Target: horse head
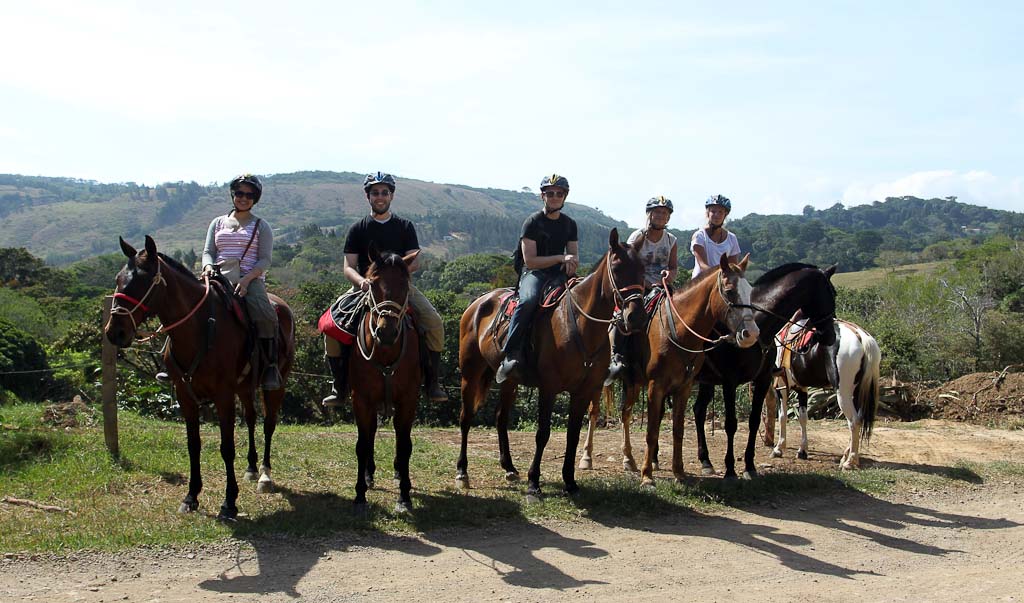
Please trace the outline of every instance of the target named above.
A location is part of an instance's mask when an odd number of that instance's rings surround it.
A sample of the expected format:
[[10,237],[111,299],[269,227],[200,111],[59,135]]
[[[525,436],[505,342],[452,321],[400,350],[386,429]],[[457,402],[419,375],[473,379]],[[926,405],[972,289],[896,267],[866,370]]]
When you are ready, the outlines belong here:
[[607,256],[608,279],[616,302],[622,313],[622,327],[627,334],[641,331],[645,328],[647,319],[643,306],[644,278],[644,265],[638,252],[642,242],[631,245],[620,244],[617,228],[612,228],[609,237],[609,249]]
[[369,257],[372,263],[367,272],[367,277],[370,282],[370,333],[381,345],[391,345],[395,343],[402,332],[403,319],[408,309],[411,273],[410,268],[418,254],[418,250],[403,257],[391,252],[379,252],[372,242],[369,247]]
[[837,329],[834,327],[836,290],[830,279],[836,270],[837,266],[833,265],[825,269],[817,271],[823,283],[812,288],[814,293],[802,309],[804,314],[808,319],[808,325],[814,328],[816,341],[827,348],[835,345]]
[[721,272],[719,282],[719,291],[723,299],[729,307],[725,320],[726,325],[734,335],[736,345],[741,348],[751,347],[757,341],[760,331],[754,320],[750,297],[752,288],[745,278],[745,271],[748,265],[749,253],[737,264],[730,264],[727,256],[723,254],[720,261]]
[[135,337],[138,325],[156,313],[155,306],[159,304],[160,295],[152,295],[158,285],[165,284],[161,271],[159,258],[154,240],[148,234],[145,238],[145,248],[141,251],[137,251],[119,236],[120,246],[128,261],[116,276],[116,287],[109,321],[105,328],[105,335],[112,344],[123,348],[131,345]]

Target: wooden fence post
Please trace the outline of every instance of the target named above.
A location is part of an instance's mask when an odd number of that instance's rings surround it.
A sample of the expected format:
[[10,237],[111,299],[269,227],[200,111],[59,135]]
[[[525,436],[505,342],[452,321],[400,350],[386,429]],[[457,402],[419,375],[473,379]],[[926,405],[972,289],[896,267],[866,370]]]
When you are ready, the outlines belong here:
[[[102,402],[104,425],[104,436],[106,445],[112,457],[119,458],[117,407],[116,393],[117,387],[117,348],[102,334]],[[103,327],[105,327],[110,318],[113,296],[106,296],[104,300]]]

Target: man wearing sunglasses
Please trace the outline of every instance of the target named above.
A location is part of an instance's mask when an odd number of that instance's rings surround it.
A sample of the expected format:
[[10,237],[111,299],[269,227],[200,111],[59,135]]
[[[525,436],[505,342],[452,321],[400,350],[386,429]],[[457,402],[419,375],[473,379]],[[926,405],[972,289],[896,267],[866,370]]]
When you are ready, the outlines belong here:
[[[344,275],[353,284],[354,290],[368,291],[370,284],[365,275],[370,265],[369,246],[372,241],[380,252],[389,251],[404,256],[420,249],[414,223],[391,213],[391,206],[396,188],[394,176],[386,173],[376,172],[365,177],[363,187],[372,213],[350,227],[344,247]],[[423,333],[428,354],[426,370],[427,397],[432,401],[441,402],[448,400],[447,393],[439,386],[440,356],[444,343],[443,319],[426,297],[414,285],[409,286],[409,304],[415,312],[418,329]],[[325,335],[325,349],[334,384],[331,395],[323,400],[324,406],[337,406],[343,403],[347,394],[348,361],[351,347]],[[411,272],[417,271],[419,262],[417,258],[410,267]]]
[[518,253],[522,256],[523,268],[518,287],[519,299],[510,320],[507,340],[503,348],[504,359],[496,374],[496,380],[499,384],[520,368],[523,359],[523,345],[532,320],[546,285],[554,279],[566,280],[575,275],[578,268],[578,235],[576,222],[562,212],[569,190],[569,184],[566,178],[557,174],[552,174],[543,179],[540,186],[543,209],[531,215],[524,221]]

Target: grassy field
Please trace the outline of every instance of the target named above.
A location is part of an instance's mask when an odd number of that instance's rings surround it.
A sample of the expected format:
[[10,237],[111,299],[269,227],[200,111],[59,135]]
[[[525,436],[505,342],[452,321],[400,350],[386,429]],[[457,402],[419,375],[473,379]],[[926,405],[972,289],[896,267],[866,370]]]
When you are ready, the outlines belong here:
[[[637,478],[619,473],[577,474],[583,492],[571,498],[561,493],[559,446],[548,446],[542,483],[546,493],[540,502],[526,503],[524,482],[507,484],[490,450],[470,454],[473,488],[468,494],[454,490],[453,477],[458,450],[456,429],[416,429],[412,467],[414,513],[406,516],[392,512],[396,491],[389,476],[394,442],[387,425],[379,431],[377,488],[369,493],[370,518],[357,521],[350,512],[355,480],[355,433],[353,427],[281,426],[275,436],[273,462],[278,493],[258,496],[251,482],[240,481],[239,521],[221,524],[214,519],[223,497],[224,475],[215,425],[202,426],[202,460],[204,483],[199,513],[180,515],[175,511],[187,488],[187,459],[183,424],[143,418],[123,410],[120,415],[121,460],[111,460],[104,447],[102,430],[95,415],[85,420],[86,426],[68,429],[43,425],[41,405],[0,406],[0,497],[8,496],[66,508],[69,514],[0,503],[0,552],[69,552],[85,549],[114,551],[143,546],[169,546],[218,541],[228,538],[251,539],[275,534],[320,535],[346,531],[375,531],[398,534],[454,527],[460,528],[551,520],[572,521],[581,517],[667,515],[749,504],[801,493],[816,495],[851,488],[877,495],[910,486],[973,483],[980,475],[1022,473],[1022,464],[959,467],[940,476],[902,470],[872,469],[849,473],[818,469],[798,473],[772,472],[754,481],[729,484],[715,478],[689,480],[682,484],[662,478],[653,492],[639,489]],[[244,432],[236,433],[239,454],[235,465],[240,480],[244,467]]]
[[836,273],[831,280],[837,286],[853,289],[862,289],[880,283],[890,274],[899,277],[920,274],[930,274],[949,262],[941,261],[936,261],[899,266],[894,268],[878,268],[856,272]]

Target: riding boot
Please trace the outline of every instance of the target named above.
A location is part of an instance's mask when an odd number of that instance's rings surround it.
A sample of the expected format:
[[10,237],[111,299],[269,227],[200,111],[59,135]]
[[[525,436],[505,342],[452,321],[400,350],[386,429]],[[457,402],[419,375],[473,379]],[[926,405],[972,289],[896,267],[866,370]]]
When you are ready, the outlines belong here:
[[444,402],[448,401],[448,395],[439,384],[440,360],[440,351],[428,351],[427,358],[425,388],[428,399],[433,402]]
[[327,363],[333,378],[332,390],[330,394],[322,400],[323,407],[335,407],[344,405],[348,397],[348,369],[351,346],[347,345],[341,345],[341,355],[337,357],[327,356]]
[[512,376],[518,376],[519,370],[524,360],[522,354],[521,350],[517,348],[508,351],[504,359],[497,370],[495,380],[498,384],[503,382]]
[[627,365],[626,357],[621,353],[626,344],[626,336],[621,333],[618,328],[614,328],[612,332],[611,341],[611,357],[608,369],[608,374],[603,384],[605,386],[609,386],[617,379],[624,376]]
[[282,377],[278,368],[277,345],[277,341],[276,337],[260,339],[265,354],[266,364],[262,374],[261,383],[262,390],[277,390],[282,388]]

